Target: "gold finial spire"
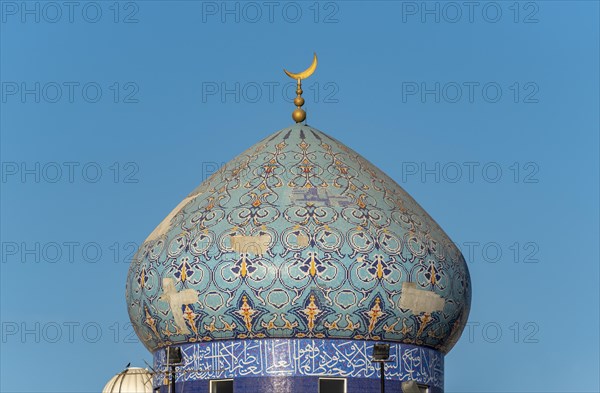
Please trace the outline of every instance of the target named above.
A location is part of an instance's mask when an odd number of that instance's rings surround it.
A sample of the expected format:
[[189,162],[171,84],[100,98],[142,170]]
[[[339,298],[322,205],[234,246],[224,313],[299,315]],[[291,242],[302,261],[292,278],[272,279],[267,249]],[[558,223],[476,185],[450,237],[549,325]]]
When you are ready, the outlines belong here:
[[291,78],[297,80],[297,91],[296,89],[297,96],[294,100],[294,104],[298,107],[292,112],[292,117],[296,123],[300,123],[306,119],[306,112],[301,108],[304,104],[304,100],[301,96],[303,92],[301,85],[301,80],[307,78],[313,74],[316,69],[317,65],[317,57],[315,52],[312,63],[306,70],[299,73],[292,73],[284,69],[284,72]]

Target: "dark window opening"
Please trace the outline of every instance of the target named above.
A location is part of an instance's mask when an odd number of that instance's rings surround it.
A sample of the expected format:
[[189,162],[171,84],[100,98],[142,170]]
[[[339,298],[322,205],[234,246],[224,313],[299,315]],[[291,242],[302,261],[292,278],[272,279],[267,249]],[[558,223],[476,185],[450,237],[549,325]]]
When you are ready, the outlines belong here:
[[346,393],[346,380],[338,378],[337,379],[329,378],[319,378],[319,393]]
[[210,393],[233,393],[233,380],[214,380],[210,382]]

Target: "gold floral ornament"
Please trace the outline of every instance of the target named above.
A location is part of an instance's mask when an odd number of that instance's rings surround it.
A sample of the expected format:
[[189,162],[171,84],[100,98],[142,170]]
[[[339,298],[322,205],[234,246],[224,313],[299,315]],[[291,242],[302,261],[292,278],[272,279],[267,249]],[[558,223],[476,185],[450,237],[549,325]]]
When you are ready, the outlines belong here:
[[317,307],[315,296],[311,294],[309,299],[309,303],[301,312],[306,315],[308,321],[307,325],[309,333],[307,334],[303,333],[299,333],[298,337],[302,338],[303,337],[309,337],[313,336],[318,338],[322,338],[325,336],[321,333],[314,334],[313,332],[316,325],[315,323],[316,319],[323,311]]
[[240,334],[238,337],[242,339],[256,337],[261,338],[265,337],[265,334],[261,333],[256,334],[252,332],[252,321],[254,316],[257,312],[257,310],[253,309],[251,305],[248,303],[248,299],[245,294],[242,298],[242,304],[240,308],[236,313],[241,316],[243,320],[248,333],[249,334]]

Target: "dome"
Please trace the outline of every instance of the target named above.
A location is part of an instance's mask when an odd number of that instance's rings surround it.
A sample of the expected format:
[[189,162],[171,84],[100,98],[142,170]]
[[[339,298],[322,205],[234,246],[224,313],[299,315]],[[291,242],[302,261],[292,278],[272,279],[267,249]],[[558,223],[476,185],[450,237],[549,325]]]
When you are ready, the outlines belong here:
[[210,341],[273,338],[314,338],[387,341],[429,347],[446,353],[460,337],[468,316],[471,297],[470,277],[463,255],[435,221],[393,180],[357,153],[323,132],[306,125],[297,124],[280,130],[250,148],[225,165],[188,195],[153,231],[134,256],[127,278],[126,293],[129,315],[137,334],[148,349],[154,351],[167,345]]
[[152,374],[146,369],[134,367],[130,367],[111,378],[102,391],[102,393],[152,393]]

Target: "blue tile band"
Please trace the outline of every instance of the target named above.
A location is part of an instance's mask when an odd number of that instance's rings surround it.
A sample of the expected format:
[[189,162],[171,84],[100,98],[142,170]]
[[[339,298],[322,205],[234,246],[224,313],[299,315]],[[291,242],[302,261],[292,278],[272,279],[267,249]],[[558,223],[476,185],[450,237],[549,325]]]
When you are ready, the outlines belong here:
[[[258,377],[291,377],[326,376],[345,377],[351,379],[380,379],[379,364],[371,362],[374,342],[370,341],[319,339],[249,339],[180,344],[185,364],[178,368],[176,381],[179,383],[200,380]],[[442,353],[430,348],[398,343],[390,343],[390,361],[386,363],[386,379],[400,381],[414,380],[419,383],[434,387],[439,391],[443,390],[444,358]],[[165,349],[154,352],[155,371],[165,371]],[[163,384],[163,376],[159,375],[155,378],[155,386]]]

